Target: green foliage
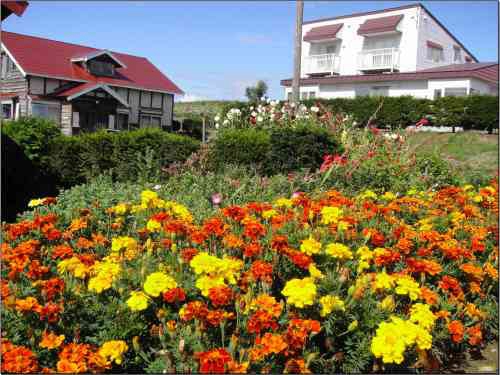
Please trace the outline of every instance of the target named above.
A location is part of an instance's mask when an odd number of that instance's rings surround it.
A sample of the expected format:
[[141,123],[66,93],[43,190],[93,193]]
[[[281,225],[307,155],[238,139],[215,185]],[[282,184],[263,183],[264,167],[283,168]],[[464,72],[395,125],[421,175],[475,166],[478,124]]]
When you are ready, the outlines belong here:
[[333,99],[312,99],[302,102],[309,107],[319,103],[335,113],[345,113],[353,116],[360,126],[364,126],[380,105],[381,109],[377,112],[374,122],[378,127],[396,129],[413,125],[422,118],[429,118],[433,126],[457,126],[465,129],[484,130],[491,131],[498,128],[498,97],[486,95],[471,95],[462,97],[443,97],[436,100],[420,99],[408,96],[396,97],[377,97],[363,96],[350,99],[341,98]]
[[40,164],[42,165],[46,162],[47,146],[51,140],[60,135],[60,131],[56,125],[51,121],[45,119],[33,117],[25,117],[15,121],[6,121],[2,123],[2,132],[4,133],[14,140],[23,150],[26,156],[36,164]]
[[320,166],[323,160],[324,154],[338,154],[342,153],[342,147],[333,135],[323,128],[315,126],[299,126],[295,128],[278,128],[272,129],[270,138],[271,144],[270,152],[267,156],[266,161],[266,171],[270,174],[281,172],[285,173],[291,171],[296,171],[302,169],[309,169],[314,170]]
[[191,138],[167,133],[159,129],[141,129],[134,131],[117,133],[97,132],[74,137],[59,136],[50,142],[48,156],[49,168],[59,176],[60,181],[63,186],[70,186],[84,181],[105,172],[110,173],[116,180],[133,180],[141,176],[142,178],[157,177],[160,172],[161,168],[175,162],[186,160],[199,147],[199,143]]

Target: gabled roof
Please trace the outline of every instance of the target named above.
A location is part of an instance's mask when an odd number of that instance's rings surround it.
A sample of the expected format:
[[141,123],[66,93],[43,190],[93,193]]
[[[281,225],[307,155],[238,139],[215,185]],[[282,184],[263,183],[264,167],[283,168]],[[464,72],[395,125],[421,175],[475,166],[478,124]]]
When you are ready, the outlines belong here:
[[19,1],[21,0],[13,1],[7,1],[3,0],[2,2],[1,0],[1,20],[3,20],[8,17],[12,13],[19,17],[22,15],[28,6],[29,5],[28,1]]
[[129,105],[125,99],[121,97],[118,93],[107,85],[102,83],[88,82],[87,83],[83,83],[71,88],[64,90],[58,92],[55,96],[66,97],[68,101],[70,101],[80,96],[93,91],[101,89],[106,92],[111,96],[121,103],[124,107],[129,107]]
[[3,31],[2,36],[2,43],[7,52],[21,69],[24,75],[29,75],[53,78],[70,81],[102,83],[113,86],[141,89],[176,94],[183,94],[183,91],[161,72],[146,58],[115,52],[109,52],[127,68],[117,68],[115,77],[94,76],[78,64],[70,60],[75,57],[80,57],[102,52],[103,50],[85,46]]
[[71,59],[72,62],[86,62],[95,58],[106,55],[109,58],[114,61],[117,66],[124,68],[126,68],[126,65],[120,61],[117,57],[107,50],[97,50],[92,52],[83,54],[83,55],[76,56]]
[[[465,78],[474,78],[482,80],[494,85],[498,85],[498,72],[499,66],[496,61],[491,63],[481,63],[455,64],[429,69],[412,72],[402,72],[392,73],[336,76],[326,77],[304,78],[300,80],[301,85],[326,84],[339,84],[344,83],[367,82],[398,81],[412,81],[432,79]],[[281,86],[291,86],[292,79],[286,79],[281,81]]]
[[477,58],[445,27],[422,3],[415,3],[406,5],[378,10],[362,12],[355,13],[348,15],[338,16],[319,19],[307,21],[303,22],[304,25],[326,21],[330,21],[342,19],[358,17],[365,16],[388,13],[388,12],[397,11],[414,8],[421,8],[441,27],[459,46],[463,48],[466,53],[470,55],[475,62],[478,62]]

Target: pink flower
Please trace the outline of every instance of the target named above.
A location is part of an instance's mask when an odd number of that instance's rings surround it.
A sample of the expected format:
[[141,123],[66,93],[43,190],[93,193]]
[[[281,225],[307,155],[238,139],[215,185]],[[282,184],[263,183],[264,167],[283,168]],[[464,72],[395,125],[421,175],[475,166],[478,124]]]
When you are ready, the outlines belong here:
[[213,205],[219,205],[221,203],[222,199],[222,195],[220,193],[216,193],[211,196],[211,200]]
[[429,124],[429,120],[425,118],[423,118],[417,122],[416,125],[417,128],[423,126],[425,126]]

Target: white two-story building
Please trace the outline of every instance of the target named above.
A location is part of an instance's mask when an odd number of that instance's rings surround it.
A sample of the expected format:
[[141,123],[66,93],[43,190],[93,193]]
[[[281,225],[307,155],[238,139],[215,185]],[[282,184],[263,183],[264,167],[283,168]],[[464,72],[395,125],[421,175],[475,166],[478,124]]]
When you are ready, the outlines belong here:
[[[351,98],[364,95],[395,96],[410,95],[415,97],[432,99],[440,96],[465,95],[473,93],[496,94],[498,90],[498,63],[479,63],[472,53],[433,15],[421,3],[400,7],[304,22],[302,30],[302,49],[300,93],[301,99],[316,98]],[[280,82],[285,88],[285,96],[290,99],[292,80],[286,79]]]

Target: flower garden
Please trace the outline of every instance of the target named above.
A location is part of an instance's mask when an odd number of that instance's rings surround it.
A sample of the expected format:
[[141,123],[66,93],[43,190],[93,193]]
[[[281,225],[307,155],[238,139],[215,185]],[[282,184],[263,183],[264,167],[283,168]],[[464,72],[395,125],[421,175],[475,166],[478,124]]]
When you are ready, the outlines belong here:
[[205,168],[213,150],[202,150],[182,164],[170,165],[168,179],[149,179],[145,182],[117,183],[98,179],[62,192],[58,197],[33,199],[29,204],[30,210],[2,228],[2,372],[85,373],[117,372],[182,373],[296,373],[443,372],[467,352],[476,353],[498,338],[498,183],[493,179],[472,184],[454,175],[441,161],[426,157],[421,160],[411,153],[403,133],[382,133],[376,128],[354,132],[350,118],[327,113],[320,107],[279,108],[276,103],[248,110],[249,118],[234,110],[218,117],[222,126],[243,132],[250,127],[274,131],[278,127],[298,128],[308,121],[327,130],[339,142],[338,153],[325,155],[314,171],[295,171],[286,175],[250,176],[243,166],[230,166],[224,171],[210,172]]

